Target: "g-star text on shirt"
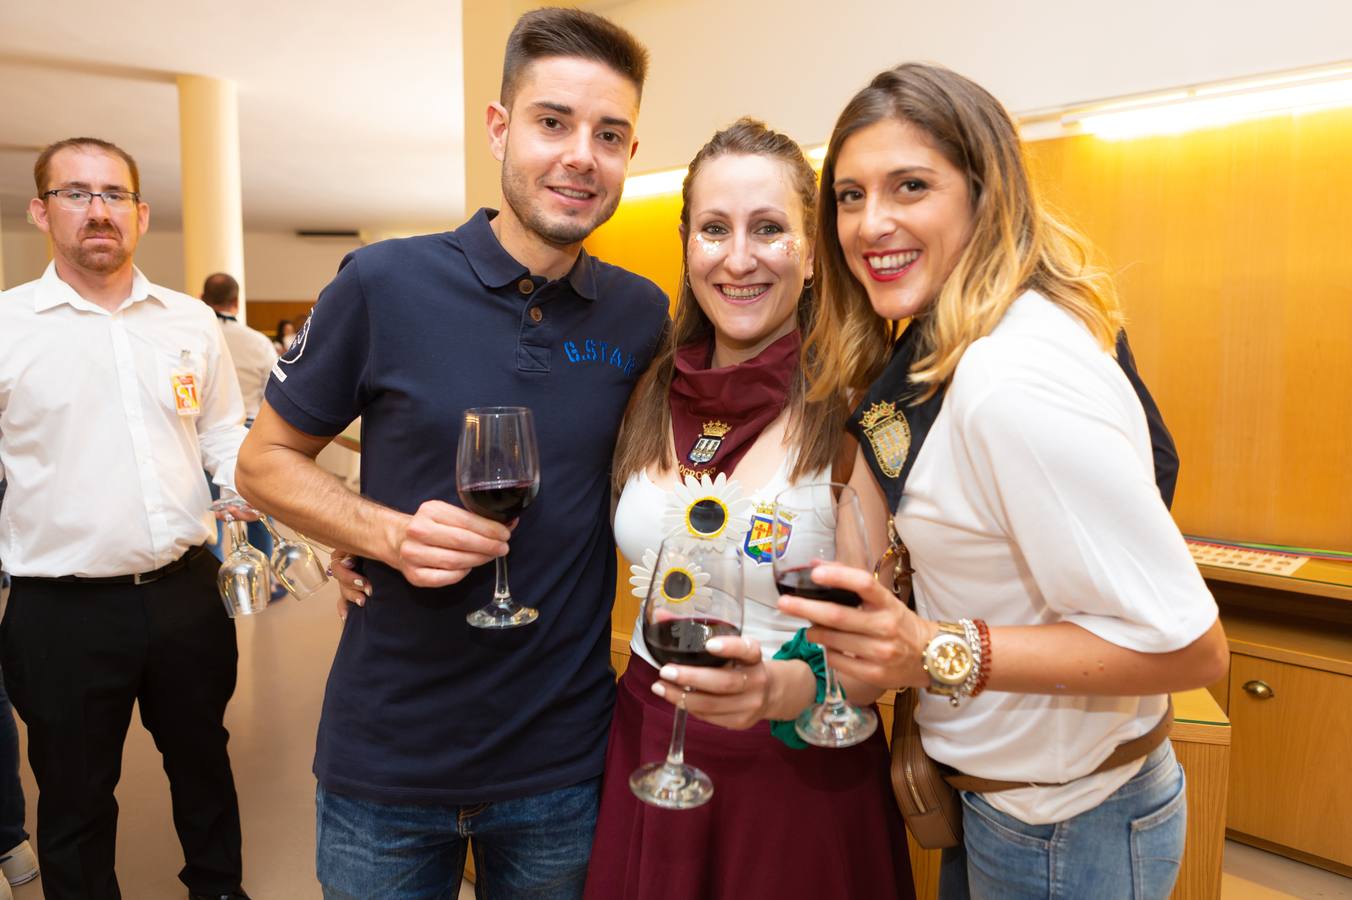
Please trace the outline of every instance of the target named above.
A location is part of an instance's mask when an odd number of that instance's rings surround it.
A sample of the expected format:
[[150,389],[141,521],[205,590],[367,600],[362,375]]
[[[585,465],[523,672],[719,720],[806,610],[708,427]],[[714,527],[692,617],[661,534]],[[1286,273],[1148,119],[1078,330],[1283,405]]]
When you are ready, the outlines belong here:
[[578,342],[570,340],[564,341],[563,348],[568,361],[573,364],[586,363],[601,363],[610,365],[620,370],[626,375],[632,375],[636,369],[637,361],[633,354],[625,354],[622,349],[606,342],[592,339],[583,339],[579,348]]

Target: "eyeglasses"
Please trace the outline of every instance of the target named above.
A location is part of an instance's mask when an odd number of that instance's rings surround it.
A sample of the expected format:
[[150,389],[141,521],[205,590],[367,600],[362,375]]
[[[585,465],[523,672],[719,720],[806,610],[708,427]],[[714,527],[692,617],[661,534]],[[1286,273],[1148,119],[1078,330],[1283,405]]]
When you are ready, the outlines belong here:
[[108,208],[124,212],[133,208],[140,198],[138,192],[119,191],[94,192],[76,189],[53,189],[42,193],[42,197],[54,196],[58,205],[66,210],[81,211],[89,208],[95,197],[100,198]]

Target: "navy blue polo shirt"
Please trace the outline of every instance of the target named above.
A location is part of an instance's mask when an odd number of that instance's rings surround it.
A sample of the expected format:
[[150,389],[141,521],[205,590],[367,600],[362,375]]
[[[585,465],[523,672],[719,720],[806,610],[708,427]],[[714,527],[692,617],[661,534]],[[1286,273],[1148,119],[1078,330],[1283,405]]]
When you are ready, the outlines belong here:
[[411,515],[428,498],[455,502],[456,447],[464,408],[490,405],[528,405],[534,414],[540,453],[541,489],[514,531],[508,563],[513,597],[541,612],[536,623],[515,629],[485,630],[468,626],[465,615],[492,600],[494,565],[479,566],[458,585],[435,589],[414,588],[395,570],[368,559],[363,566],[374,592],[366,607],[350,609],[327,684],[313,770],[325,789],[387,802],[463,804],[508,799],[572,785],[601,773],[614,692],[609,656],[610,616],[615,584],[615,554],[610,522],[609,466],[620,420],[634,383],[649,364],[667,319],[667,298],[651,281],[582,254],[567,277],[553,282],[533,276],[503,248],[490,228],[491,211],[482,210],[454,232],[377,243],[349,254],[265,389],[268,402],[291,426],[313,435],[335,435],[359,415],[362,420],[361,485],[364,496]]

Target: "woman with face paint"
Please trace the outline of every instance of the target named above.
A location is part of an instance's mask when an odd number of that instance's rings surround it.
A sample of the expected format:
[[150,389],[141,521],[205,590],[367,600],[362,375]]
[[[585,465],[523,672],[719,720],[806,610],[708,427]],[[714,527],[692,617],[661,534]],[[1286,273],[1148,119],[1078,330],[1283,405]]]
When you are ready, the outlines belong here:
[[945,851],[941,897],[1168,897],[1176,876],[1186,827],[1183,776],[1167,739],[1170,692],[1210,684],[1227,668],[1227,647],[1215,604],[1155,486],[1146,416],[1112,350],[1123,318],[1110,281],[1087,263],[1085,242],[1040,205],[1029,181],[1015,127],[998,101],[974,83],[940,67],[907,64],[883,73],[851,100],[837,121],[824,163],[817,263],[821,310],[806,344],[812,398],[862,392],[850,425],[888,502],[913,567],[914,613],[864,571],[824,564],[813,572],[816,582],[856,592],[864,601],[858,609],[784,596],[780,610],[815,622],[807,637],[824,645],[842,675],[890,689],[919,691],[915,716],[927,755],[958,773],[965,832],[961,846]]
[[[800,363],[801,336],[814,322],[812,233],[816,208],[816,177],[796,143],[746,118],[715,135],[694,157],[683,185],[680,230],[684,243],[683,278],[668,342],[634,390],[617,445],[614,468],[616,542],[632,566],[634,595],[646,595],[658,546],[675,527],[733,543],[743,548],[746,604],[742,637],[711,640],[709,650],[736,663],[723,669],[656,665],[636,622],[630,664],[619,683],[587,897],[683,900],[712,897],[891,898],[913,896],[900,816],[888,791],[888,757],[882,733],[849,749],[791,748],[773,737],[764,719],[792,719],[816,698],[816,680],[806,661],[771,658],[806,623],[777,610],[768,539],[773,497],[792,484],[829,480],[844,424],[845,404],[832,393],[809,401]],[[685,756],[713,778],[715,796],[698,809],[673,811],[647,806],[632,794],[627,780],[636,767],[660,756],[671,732],[674,706],[683,695],[690,715]],[[844,686],[855,703],[877,697],[878,690],[847,680]],[[880,521],[886,513],[877,501],[872,511]]]

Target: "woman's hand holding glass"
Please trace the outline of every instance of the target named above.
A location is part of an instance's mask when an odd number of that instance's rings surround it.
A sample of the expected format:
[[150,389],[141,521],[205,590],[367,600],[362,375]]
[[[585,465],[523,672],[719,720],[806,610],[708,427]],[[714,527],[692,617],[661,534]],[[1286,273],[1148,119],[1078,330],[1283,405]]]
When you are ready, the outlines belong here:
[[921,618],[874,578],[871,572],[835,563],[823,563],[812,570],[812,579],[820,585],[851,591],[861,599],[858,608],[785,594],[780,598],[779,607],[782,612],[813,622],[805,637],[827,649],[832,666],[840,675],[884,689],[927,686],[930,682],[921,662],[922,651],[938,630],[935,624]]
[[[644,642],[653,657],[662,667],[719,669],[728,666],[707,648],[710,640],[740,638],[744,612],[742,555],[738,546],[673,532],[660,544],[641,614]],[[678,700],[666,760],[641,765],[628,779],[632,791],[644,803],[670,809],[690,809],[706,803],[713,796],[714,784],[707,774],[683,761],[687,713],[685,700],[690,692],[688,684],[685,690],[672,689]],[[691,665],[676,666],[678,660]]]
[[662,667],[659,673],[662,680],[653,685],[653,692],[675,706],[679,706],[683,695],[685,710],[698,718],[724,728],[743,730],[766,718],[772,704],[775,686],[769,669],[763,661],[761,647],[754,639],[739,637],[723,637],[710,640],[705,647],[711,654],[731,660],[732,665],[722,668],[710,668],[669,664]]

